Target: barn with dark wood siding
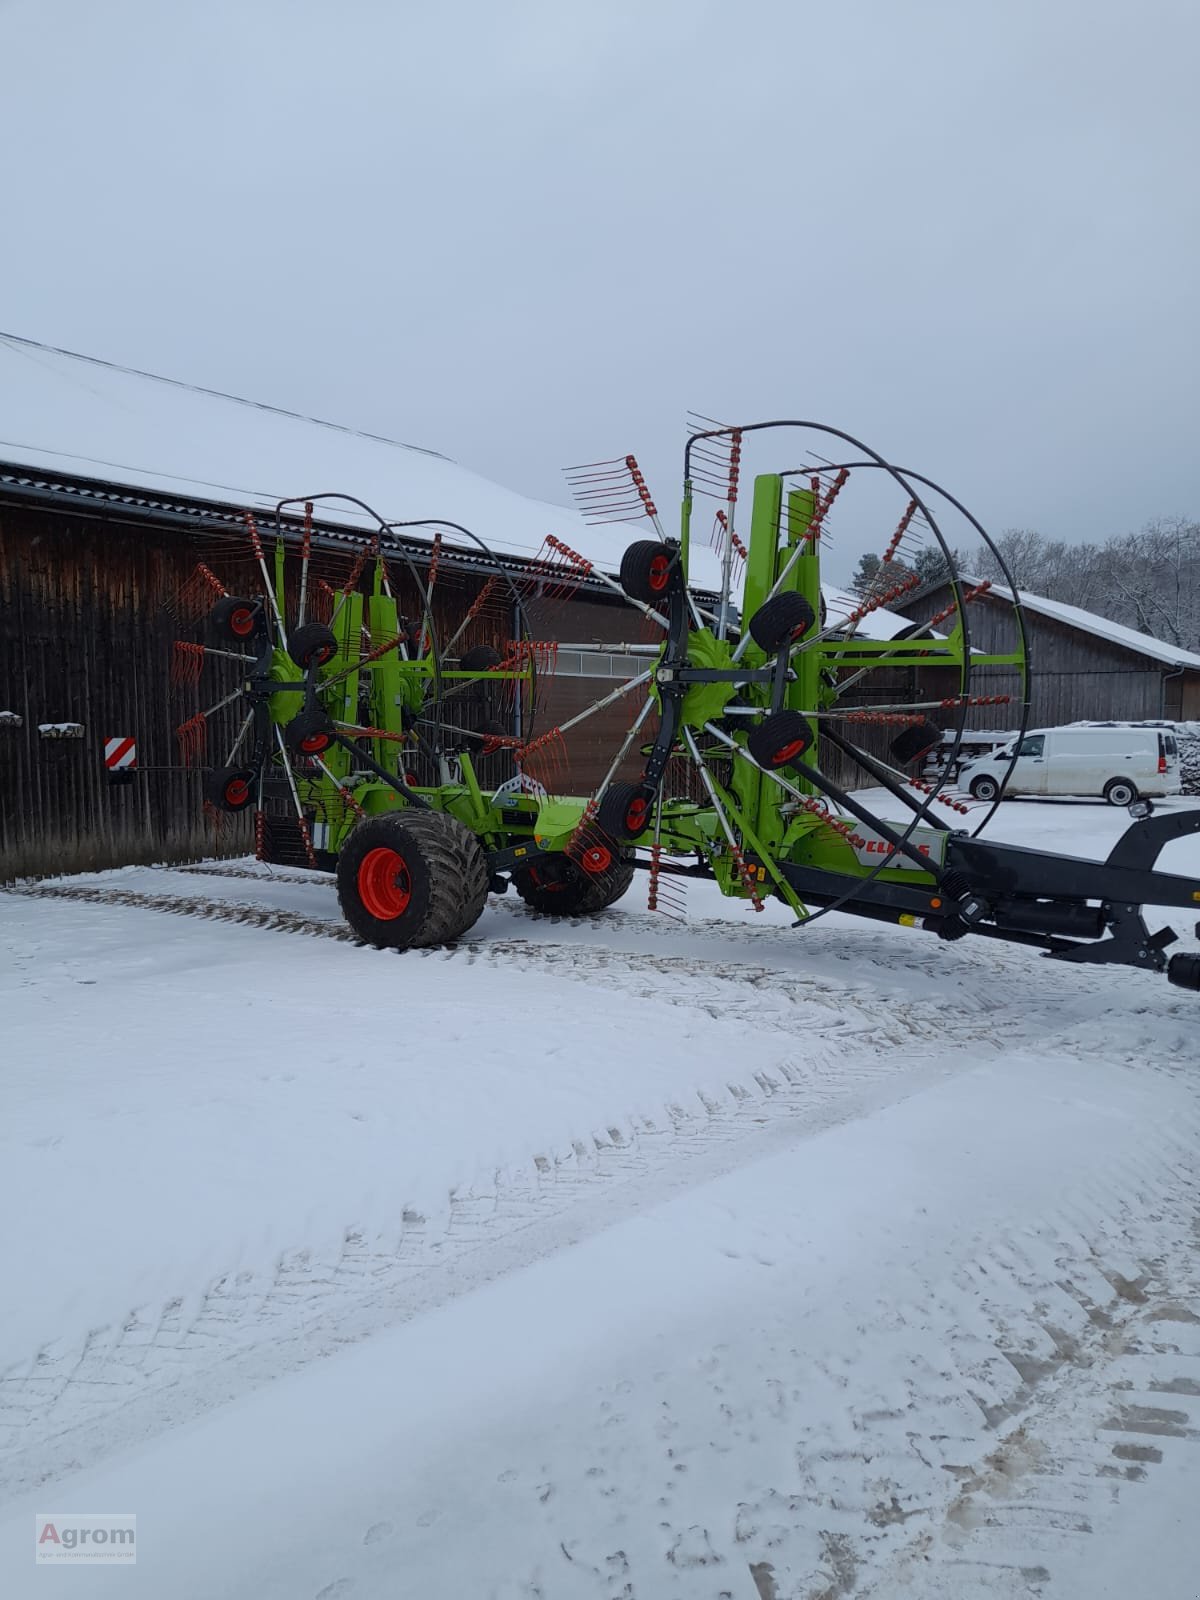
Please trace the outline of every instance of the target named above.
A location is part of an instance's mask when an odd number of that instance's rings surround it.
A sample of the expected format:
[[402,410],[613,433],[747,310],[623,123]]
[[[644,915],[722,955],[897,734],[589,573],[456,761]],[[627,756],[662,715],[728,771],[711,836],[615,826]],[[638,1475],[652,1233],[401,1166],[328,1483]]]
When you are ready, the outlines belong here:
[[[1191,721],[1200,719],[1200,656],[1075,607],[1022,592],[1021,597],[1028,639],[1031,701],[1029,727],[1052,727],[1084,720],[1142,721],[1147,720]],[[971,645],[985,651],[1003,652],[1012,645],[1011,596],[997,585],[969,606]],[[980,672],[976,693],[1013,695],[1011,706],[989,707],[970,713],[973,726],[1003,728],[1017,725],[1020,692],[1014,673],[996,667]],[[923,620],[941,611],[952,599],[947,585],[924,590],[901,610],[915,620]]]
[[[235,506],[151,495],[88,479],[39,474],[0,461],[0,862],[3,877],[91,870],[129,863],[188,859],[251,845],[246,823],[227,822],[216,840],[204,818],[198,774],[180,763],[174,731],[201,704],[198,687],[170,683],[173,648],[179,636],[193,637],[178,601],[202,560],[235,593],[248,587],[248,550],[241,510]],[[604,682],[634,675],[633,658],[561,651],[541,714],[559,722],[603,693]],[[629,610],[597,580],[583,580],[571,601],[555,605],[551,626],[563,642],[583,645],[629,638]],[[433,611],[443,638],[452,633],[494,570],[482,555],[443,545]],[[618,705],[593,717],[572,744],[573,779],[584,787],[597,782],[628,722],[628,711]],[[513,636],[512,608],[503,601],[486,605],[461,638],[461,650],[483,642],[500,645]],[[338,576],[348,566],[346,531],[318,523],[316,568]],[[136,741],[136,767],[123,778],[104,767],[105,744],[125,737]],[[210,737],[217,746],[234,731],[230,710],[214,719]],[[408,551],[419,568],[427,569],[430,546],[414,542]],[[527,601],[529,622],[536,634],[543,609],[536,596]],[[527,577],[529,562],[502,557],[505,569]],[[501,753],[480,777],[503,781]],[[285,519],[284,534],[298,540],[299,522]],[[211,700],[224,685],[209,678],[204,686]]]
[[[589,526],[576,511],[520,496],[427,449],[16,338],[0,335],[0,878],[188,859],[250,847],[246,823],[232,822],[216,837],[204,819],[199,778],[179,761],[174,729],[202,705],[196,684],[170,682],[173,646],[188,630],[181,601],[201,560],[235,593],[255,590],[244,521],[248,510],[272,533],[278,500],[331,492],[358,497],[372,509],[318,499],[314,521],[318,558],[338,580],[376,519],[445,518],[478,534],[490,554],[451,530],[441,542],[434,608],[441,637],[450,635],[497,567],[520,581],[532,634],[557,644],[556,673],[542,685],[541,727],[562,723],[638,670],[637,657],[597,647],[646,640],[642,619],[599,576],[584,576],[566,602],[537,577],[548,534],[587,556],[596,573],[615,574],[628,542],[646,535],[645,526]],[[631,720],[628,700],[596,714],[571,736],[568,792],[589,794],[601,779]],[[514,638],[513,608],[493,594],[457,648]],[[434,531],[425,527],[395,536],[415,567],[428,568]],[[691,576],[701,595],[718,580],[717,558],[703,544],[693,547]],[[105,767],[105,750],[124,750],[132,740],[136,766],[114,776]],[[833,619],[855,609],[856,597],[831,589],[825,595]],[[903,623],[877,611],[863,630],[885,638]],[[299,503],[277,525],[284,541],[300,538]],[[233,730],[226,711],[213,720],[210,739],[219,747]],[[498,753],[484,781],[509,775]],[[405,610],[403,571],[396,596]]]
[[[589,529],[576,512],[514,494],[471,473],[436,452],[15,339],[0,337],[0,878],[186,858],[247,845],[233,824],[215,841],[204,819],[198,777],[178,760],[174,730],[199,704],[195,685],[170,683],[173,644],[189,632],[178,601],[202,560],[236,593],[249,582],[246,510],[272,529],[277,499],[327,490],[358,496],[386,518],[446,518],[473,530],[487,543],[489,558],[465,538],[447,533],[440,552],[434,616],[446,638],[496,569],[523,574],[531,627],[578,646],[630,637],[630,611],[602,582],[586,577],[549,620],[528,575],[549,533],[613,571],[636,528]],[[578,649],[562,652],[542,715],[558,721],[604,692],[605,683],[636,671],[632,660]],[[316,508],[317,557],[339,578],[375,521],[345,501]],[[626,707],[593,717],[571,747],[577,784],[592,783],[629,722]],[[458,647],[508,641],[515,631],[511,605],[494,599],[477,616]],[[420,528],[396,541],[418,568],[428,568],[434,531]],[[105,746],[134,739],[137,766],[114,778],[105,767]],[[284,539],[298,538],[300,507],[279,523]],[[215,744],[226,734],[218,717],[211,732]]]

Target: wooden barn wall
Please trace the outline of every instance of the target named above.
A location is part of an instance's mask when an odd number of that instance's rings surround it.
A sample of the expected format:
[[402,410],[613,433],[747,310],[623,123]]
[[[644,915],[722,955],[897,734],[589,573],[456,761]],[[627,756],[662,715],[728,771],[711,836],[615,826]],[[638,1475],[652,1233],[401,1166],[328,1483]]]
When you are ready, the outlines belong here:
[[[0,506],[0,710],[13,710],[24,720],[20,728],[0,727],[0,877],[96,869],[129,863],[200,857],[212,848],[203,820],[198,778],[176,764],[173,709],[167,689],[171,646],[178,630],[166,607],[196,561],[178,536],[109,521]],[[122,735],[136,736],[142,774],[127,785],[110,786],[103,769],[103,740]],[[85,727],[82,739],[51,740],[39,736],[38,723],[77,722]]]
[[[529,625],[536,638],[581,645],[653,643],[662,632],[619,598],[589,594],[569,599],[532,598],[525,604]],[[612,705],[588,717],[564,736],[565,767],[556,775],[548,763],[544,777],[556,777],[564,792],[587,795],[598,787],[648,696],[645,688],[636,689],[617,699]],[[572,677],[556,673],[545,681],[537,710],[535,736],[563,723],[620,686],[621,678]],[[619,776],[635,780],[645,762],[639,751],[656,736],[657,716],[651,711],[620,770]],[[650,661],[630,656],[628,664],[631,677],[646,669]]]
[[[249,819],[223,819],[216,834],[204,815],[199,772],[181,765],[174,731],[185,719],[218,700],[236,684],[237,664],[209,657],[199,684],[171,684],[171,664],[175,640],[204,641],[203,616],[190,616],[180,600],[202,559],[230,592],[254,592],[260,587],[243,536],[29,508],[0,504],[0,708],[21,716],[21,727],[0,726],[0,879],[247,852],[252,846]],[[629,607],[588,596],[529,602],[529,623],[536,637],[580,643],[642,639],[642,621]],[[569,766],[558,776],[585,794],[599,782],[642,700],[636,692],[583,723],[568,739]],[[544,674],[532,731],[544,733],[605,693],[606,681]],[[484,580],[442,561],[434,591],[434,614],[441,638],[449,638],[478,596]],[[455,653],[484,642],[502,650],[513,634],[511,592],[498,583],[459,641]],[[138,774],[129,784],[110,785],[103,769],[103,740],[122,734],[137,739]],[[235,737],[240,713],[235,705],[211,718],[204,763],[219,763]],[[481,715],[511,721],[502,691],[462,697],[461,721],[471,727]],[[415,586],[403,561],[392,561],[392,579],[402,612],[419,615]],[[335,588],[345,581],[353,557],[335,549],[321,553],[315,568]],[[49,740],[38,735],[38,723],[77,722],[85,727],[82,740]],[[484,761],[480,777],[489,784],[512,774],[511,757],[501,753]],[[633,776],[639,761],[635,752],[623,770]],[[200,592],[201,613],[213,596]]]
[[[1200,673],[1164,683],[1165,666],[1133,651],[1028,609],[1024,612],[1029,643],[1031,704],[1029,726],[1055,726],[1081,720],[1148,720],[1189,714],[1182,708],[1200,684]],[[972,645],[979,649],[1003,651],[1013,647],[1014,628],[1011,610],[1002,603],[984,599],[971,605],[969,612]],[[1017,725],[1019,718],[1017,675],[998,668],[977,672],[975,693],[1013,693],[1014,704],[973,711],[968,726],[1003,728]],[[905,612],[916,620],[931,615],[949,601],[946,589],[929,593]]]
[[[12,710],[23,720],[20,727],[0,724],[0,879],[246,852],[252,847],[249,819],[223,819],[216,834],[204,815],[199,772],[181,764],[174,730],[188,717],[217,700],[236,683],[237,665],[209,658],[199,685],[172,685],[171,664],[175,640],[203,641],[204,621],[179,614],[179,599],[201,558],[232,592],[257,588],[243,539],[186,530],[0,504],[0,710]],[[443,566],[435,594],[435,616],[452,631],[481,588],[479,579]],[[129,784],[109,784],[103,766],[103,741],[123,734],[137,738],[138,774]],[[509,635],[511,610],[505,605],[486,605],[464,635],[460,648],[485,641],[502,645]],[[238,710],[232,706],[211,719],[205,761],[221,762],[237,730]],[[81,722],[82,739],[47,740],[38,733],[39,723]],[[351,561],[337,552],[321,560],[330,580],[343,580]]]

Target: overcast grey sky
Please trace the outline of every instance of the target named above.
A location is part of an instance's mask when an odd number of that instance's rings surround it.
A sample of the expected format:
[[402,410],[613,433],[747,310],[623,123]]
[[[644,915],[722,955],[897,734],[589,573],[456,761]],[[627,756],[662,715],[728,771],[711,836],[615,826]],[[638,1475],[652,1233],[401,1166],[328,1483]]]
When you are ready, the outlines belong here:
[[524,492],[564,500],[561,466],[635,450],[661,503],[675,502],[687,409],[738,421],[792,415],[830,421],[953,488],[994,531],[1021,524],[1071,539],[1108,536],[1161,514],[1200,515],[1200,454],[1196,447],[1200,6],[1193,0],[729,0],[557,0],[431,0],[0,0],[0,168],[5,176],[0,328],[426,444]]

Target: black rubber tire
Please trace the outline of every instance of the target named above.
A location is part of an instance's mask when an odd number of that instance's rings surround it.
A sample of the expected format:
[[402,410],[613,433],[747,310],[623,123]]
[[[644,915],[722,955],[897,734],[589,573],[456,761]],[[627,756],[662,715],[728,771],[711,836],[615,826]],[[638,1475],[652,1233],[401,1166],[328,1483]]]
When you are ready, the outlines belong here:
[[314,657],[321,666],[330,660],[337,652],[338,642],[334,633],[325,623],[311,622],[297,629],[289,636],[288,652],[292,660],[301,668],[307,670]]
[[460,659],[458,665],[458,670],[470,672],[486,672],[498,666],[502,658],[499,652],[491,645],[478,645],[466,651]]
[[257,774],[253,768],[243,767],[222,767],[213,769],[204,776],[203,793],[205,802],[224,814],[235,814],[244,811],[254,803]]
[[620,585],[632,599],[651,604],[661,602],[671,590],[673,576],[678,570],[678,554],[659,540],[637,541],[627,548],[622,558],[619,573]]
[[777,770],[796,763],[812,745],[812,732],[806,717],[794,710],[782,710],[766,716],[762,723],[751,729],[747,738],[747,750],[759,765],[769,770]]
[[994,801],[1000,791],[999,780],[990,775],[980,775],[970,782],[969,791],[974,799],[984,802]]
[[1117,778],[1109,781],[1104,787],[1103,796],[1110,805],[1121,807],[1127,807],[1139,798],[1137,787],[1131,780],[1124,778]]
[[799,641],[812,627],[816,619],[813,608],[805,597],[795,592],[788,591],[779,594],[768,600],[753,614],[748,625],[750,634],[756,644],[769,656]]
[[1167,978],[1171,984],[1194,991],[1200,991],[1200,956],[1190,953],[1180,953],[1169,958],[1167,966]]
[[512,884],[518,895],[534,912],[546,915],[591,915],[605,909],[626,893],[632,882],[634,870],[633,859],[615,858],[611,866],[601,873],[589,875],[567,856],[563,855],[539,866],[521,869],[512,873]]
[[632,884],[635,870],[633,857],[617,856],[604,872],[587,876],[588,888],[582,899],[576,914],[591,915],[606,909],[623,896]]
[[598,828],[611,839],[621,841],[634,838],[643,833],[650,824],[654,792],[646,786],[625,782],[616,782],[608,787],[595,814]]
[[320,706],[309,710],[301,709],[283,729],[284,741],[289,753],[298,758],[306,758],[323,754],[333,743],[334,725],[327,713]]
[[[479,840],[468,828],[446,813],[410,807],[360,821],[337,858],[338,897],[344,917],[354,932],[367,943],[380,948],[421,948],[451,943],[476,923],[486,903],[490,878]],[[359,876],[365,859],[375,850],[392,850],[403,858],[410,886],[408,904],[398,916],[380,918],[365,905]]]
[[221,638],[237,644],[245,644],[253,640],[263,631],[264,617],[260,601],[226,595],[216,602],[210,614],[210,624],[215,634]]
[[943,742],[943,730],[926,719],[920,723],[903,729],[891,743],[890,748],[893,758],[902,765],[911,764],[921,759]]

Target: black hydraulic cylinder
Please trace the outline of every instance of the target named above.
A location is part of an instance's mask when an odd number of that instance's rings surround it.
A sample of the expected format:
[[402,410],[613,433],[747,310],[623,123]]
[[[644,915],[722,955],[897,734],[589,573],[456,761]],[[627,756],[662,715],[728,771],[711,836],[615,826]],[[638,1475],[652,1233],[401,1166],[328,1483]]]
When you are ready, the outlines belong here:
[[1051,900],[1008,900],[997,904],[992,917],[999,928],[1020,930],[1033,933],[1092,939],[1102,937],[1106,924],[1102,907],[1074,902],[1058,902]]

